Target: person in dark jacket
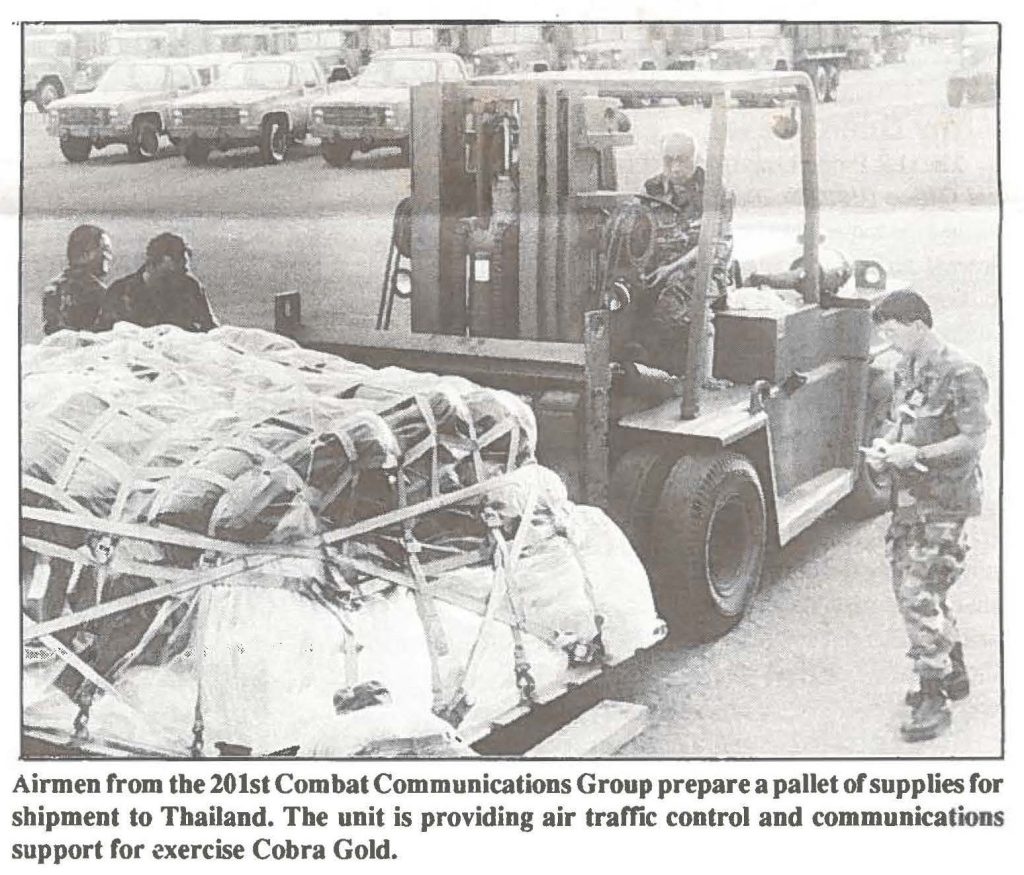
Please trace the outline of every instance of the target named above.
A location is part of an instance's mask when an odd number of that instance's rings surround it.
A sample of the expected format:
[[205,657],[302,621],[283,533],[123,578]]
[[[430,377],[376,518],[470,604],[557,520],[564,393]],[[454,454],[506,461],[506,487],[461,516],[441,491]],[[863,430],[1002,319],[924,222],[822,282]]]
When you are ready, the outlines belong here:
[[113,258],[111,239],[101,227],[86,224],[78,226],[70,233],[67,243],[67,267],[45,287],[42,300],[43,332],[47,336],[61,330],[93,330],[108,289],[105,283]]
[[191,251],[182,237],[169,233],[162,233],[148,242],[145,262],[139,270],[117,280],[109,287],[98,322],[100,328],[105,329],[120,321],[132,322],[144,327],[166,324],[173,325],[192,332],[205,332],[218,325],[202,285],[190,271]]

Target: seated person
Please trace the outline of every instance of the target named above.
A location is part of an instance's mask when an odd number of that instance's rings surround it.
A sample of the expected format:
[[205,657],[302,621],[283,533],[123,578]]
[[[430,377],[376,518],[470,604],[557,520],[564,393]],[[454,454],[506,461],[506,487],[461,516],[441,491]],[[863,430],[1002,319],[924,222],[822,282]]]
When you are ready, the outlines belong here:
[[144,327],[166,324],[174,325],[190,332],[205,332],[217,327],[218,323],[212,312],[205,290],[190,271],[191,250],[183,239],[176,234],[164,233],[150,240],[147,245],[145,262],[139,270],[112,283],[108,290],[97,323],[100,330],[110,329],[118,321],[132,322]]
[[[688,132],[680,131],[666,135],[662,142],[663,171],[645,182],[645,194],[665,203],[658,218],[657,240],[652,258],[656,266],[643,277],[647,292],[639,307],[630,356],[634,362],[649,365],[677,376],[685,375],[691,311],[690,303],[695,275],[698,242],[703,213],[705,170],[699,164],[696,141]],[[726,196],[712,263],[712,282],[707,303],[712,308],[721,307],[729,282],[729,268],[732,252],[731,199]],[[705,385],[714,388],[720,385],[711,379],[708,366]],[[710,360],[711,345],[709,336],[707,352]]]

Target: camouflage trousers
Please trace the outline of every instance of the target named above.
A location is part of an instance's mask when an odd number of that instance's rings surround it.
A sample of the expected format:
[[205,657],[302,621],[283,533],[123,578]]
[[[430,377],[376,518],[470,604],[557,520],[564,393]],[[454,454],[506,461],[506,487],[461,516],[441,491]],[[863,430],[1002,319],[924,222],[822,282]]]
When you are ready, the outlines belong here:
[[962,574],[968,548],[964,532],[964,518],[924,518],[900,508],[895,514],[886,537],[886,552],[891,564],[894,595],[911,643],[908,653],[916,673],[923,678],[940,678],[951,672],[950,651],[960,638],[956,622],[946,599],[949,590]]

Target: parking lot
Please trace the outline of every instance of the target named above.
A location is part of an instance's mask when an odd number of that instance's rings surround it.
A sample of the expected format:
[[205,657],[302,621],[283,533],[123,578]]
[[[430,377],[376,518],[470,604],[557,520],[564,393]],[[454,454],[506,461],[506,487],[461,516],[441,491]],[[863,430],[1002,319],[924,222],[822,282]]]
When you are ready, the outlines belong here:
[[[904,634],[892,600],[882,548],[883,520],[852,526],[831,515],[774,558],[768,581],[741,627],[720,642],[696,648],[666,646],[611,673],[594,690],[653,706],[652,727],[623,752],[635,756],[995,755],[1000,744],[998,477],[999,440],[993,435],[984,454],[987,511],[971,528],[972,555],[953,601],[961,619],[975,691],[958,709],[952,733],[908,751],[896,733],[905,683]],[[214,310],[224,322],[271,328],[274,292],[301,289],[306,320],[373,322],[395,204],[408,193],[410,172],[395,150],[357,157],[348,168],[329,168],[313,139],[295,148],[281,166],[262,166],[255,150],[212,156],[208,166],[192,167],[168,145],[155,162],[133,164],[122,147],[112,146],[81,165],[66,164],[31,104],[24,113],[22,342],[40,339],[42,287],[61,269],[67,232],[83,221],[108,229],[115,248],[115,277],[139,267],[146,240],[165,230],[183,234],[194,250],[194,270],[207,287]],[[819,106],[819,148],[823,231],[829,245],[852,257],[874,257],[925,294],[936,312],[936,328],[985,367],[992,384],[991,416],[999,417],[998,211],[995,106],[946,107],[945,76],[951,62],[941,47],[918,47],[906,64],[845,73],[838,103]],[[793,146],[764,135],[777,109],[751,109],[731,113],[726,178],[736,194],[736,230],[786,224],[800,203],[798,154]],[[638,145],[619,153],[620,188],[636,188],[659,168],[659,133],[680,127],[702,134],[709,114],[701,108],[661,105],[629,112]]]

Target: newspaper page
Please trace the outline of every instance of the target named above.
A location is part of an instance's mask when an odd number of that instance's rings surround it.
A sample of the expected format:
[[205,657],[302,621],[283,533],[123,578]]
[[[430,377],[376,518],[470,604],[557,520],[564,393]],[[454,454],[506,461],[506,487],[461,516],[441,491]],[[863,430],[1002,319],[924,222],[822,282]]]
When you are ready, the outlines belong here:
[[312,871],[379,860],[388,871],[723,864],[804,871],[971,865],[981,853],[1004,860],[1021,808],[1014,716],[1014,473],[1004,381],[1014,372],[1012,269],[1019,222],[1016,17],[992,4],[862,4],[823,11],[806,5],[474,7],[158,9],[19,7],[1,33],[8,131],[3,150],[3,239],[20,293],[10,306],[5,442],[8,541],[2,557],[18,592],[5,669],[3,858],[13,866],[109,872],[257,864]]

